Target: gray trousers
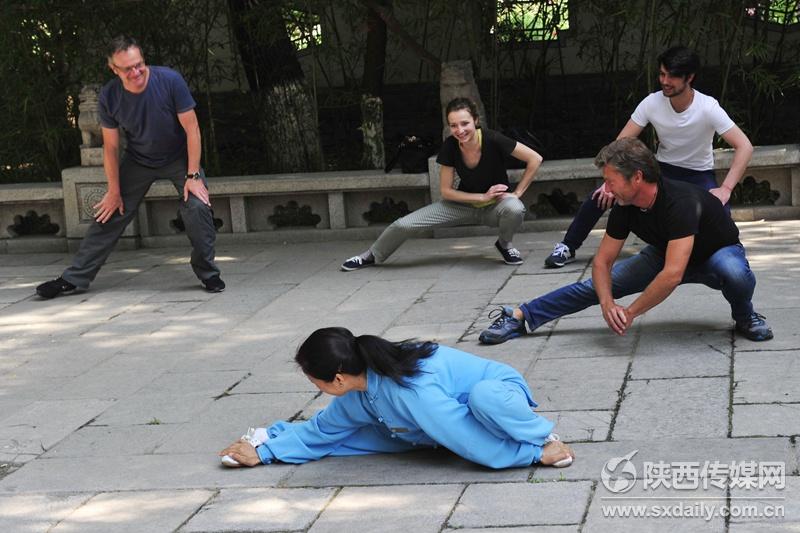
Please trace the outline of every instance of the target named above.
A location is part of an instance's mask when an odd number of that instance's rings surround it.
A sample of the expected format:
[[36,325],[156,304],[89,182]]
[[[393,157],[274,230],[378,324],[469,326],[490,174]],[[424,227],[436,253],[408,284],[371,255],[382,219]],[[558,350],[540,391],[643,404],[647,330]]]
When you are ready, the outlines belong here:
[[385,229],[370,249],[378,264],[385,261],[405,240],[430,228],[471,224],[475,224],[499,227],[499,238],[510,243],[516,231],[523,222],[526,206],[517,198],[506,198],[494,204],[479,208],[466,204],[444,200],[432,203],[397,220]]
[[[107,259],[124,230],[136,215],[138,207],[155,179],[170,179],[179,194],[179,211],[185,225],[187,235],[192,245],[191,264],[194,273],[201,281],[220,274],[215,262],[215,241],[216,233],[210,208],[191,193],[187,202],[183,201],[183,190],[187,168],[185,158],[158,168],[149,168],[136,163],[132,158],[124,157],[120,165],[120,188],[125,214],[114,213],[110,219],[102,224],[94,221],[88,229],[70,266],[61,274],[63,279],[81,289],[86,289],[96,276],[98,272]],[[205,174],[201,168],[202,179],[205,183]]]

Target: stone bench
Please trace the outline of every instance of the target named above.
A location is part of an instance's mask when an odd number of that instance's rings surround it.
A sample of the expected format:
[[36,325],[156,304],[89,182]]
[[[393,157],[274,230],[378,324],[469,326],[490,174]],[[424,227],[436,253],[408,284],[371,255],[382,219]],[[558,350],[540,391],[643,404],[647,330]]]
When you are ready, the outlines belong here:
[[[384,173],[380,171],[352,171],[217,177],[208,180],[220,242],[293,242],[375,238],[386,225],[375,212],[395,210],[402,201],[411,212],[439,197],[438,167],[431,157],[428,172],[416,174]],[[74,249],[92,220],[92,206],[101,199],[106,189],[103,169],[99,166],[67,168],[62,173],[62,183],[0,185],[0,252],[59,251]],[[780,193],[773,206],[735,207],[733,213],[737,220],[800,218],[800,145],[757,146],[745,176],[754,176],[756,182],[769,181],[771,188]],[[151,187],[134,220],[125,233],[119,247],[160,246],[185,243],[177,213],[177,194],[170,182],[161,179]],[[574,194],[579,202],[602,182],[591,158],[545,161],[523,199],[526,206],[536,207],[542,195],[552,194],[555,188]],[[572,220],[569,216],[536,219],[534,209],[530,209],[522,231],[562,229]],[[14,235],[8,227],[24,228],[46,225],[45,214],[58,230],[44,236]],[[465,227],[443,229],[428,233],[437,236],[473,235],[493,232],[492,228]],[[732,150],[716,150],[715,157],[718,177],[722,178],[732,159]],[[519,181],[523,170],[509,170],[511,182]]]
[[[388,198],[397,203],[405,202],[410,212],[430,202],[428,173],[404,174],[397,172],[386,174],[381,171],[340,171],[330,172],[218,177],[207,178],[220,242],[301,241],[352,238],[370,238],[376,231],[363,215]],[[136,221],[125,231],[124,238],[140,238],[144,245],[165,245],[183,237],[177,223],[177,192],[168,180],[158,180],[152,186],[139,208]],[[92,207],[105,193],[105,179],[102,167],[75,167],[62,171],[66,217],[66,236],[70,241],[79,240],[92,220]],[[290,220],[288,227],[269,221],[280,213]],[[309,220],[291,224],[292,216]]]

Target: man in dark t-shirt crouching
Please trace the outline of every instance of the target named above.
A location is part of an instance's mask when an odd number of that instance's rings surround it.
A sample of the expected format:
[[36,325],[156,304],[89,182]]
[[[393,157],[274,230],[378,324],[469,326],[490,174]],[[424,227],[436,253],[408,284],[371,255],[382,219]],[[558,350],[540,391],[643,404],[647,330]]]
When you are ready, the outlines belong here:
[[[719,201],[707,191],[695,185],[661,178],[658,163],[650,150],[636,138],[621,138],[603,148],[595,159],[596,166],[602,170],[606,188],[613,193],[617,203],[610,213],[605,234],[593,262],[592,279],[562,287],[516,308],[505,307],[492,325],[481,333],[480,342],[487,344],[498,344],[526,333],[525,322],[531,331],[552,320],[600,303],[604,320],[615,333],[622,335],[632,326],[634,319],[662,302],[682,283],[701,283],[721,292],[730,305],[736,331],[752,341],[766,341],[774,336],[764,317],[754,311],[751,300],[756,282],[739,239],[738,229]],[[627,237],[632,232],[648,244],[639,254],[615,263]],[[621,306],[614,300],[635,293],[642,293],[628,307]]]

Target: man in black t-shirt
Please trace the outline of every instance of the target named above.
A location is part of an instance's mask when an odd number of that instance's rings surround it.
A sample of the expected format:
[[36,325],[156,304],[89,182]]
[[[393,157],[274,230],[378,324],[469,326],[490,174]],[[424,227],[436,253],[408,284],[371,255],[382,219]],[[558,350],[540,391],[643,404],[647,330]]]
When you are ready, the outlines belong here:
[[[633,323],[634,319],[665,300],[677,286],[683,283],[702,283],[721,292],[730,305],[736,331],[752,341],[770,340],[774,335],[763,316],[755,312],[751,300],[755,286],[755,280],[738,237],[738,230],[720,202],[708,192],[694,185],[660,178],[659,166],[654,156],[641,141],[634,138],[622,138],[601,149],[594,163],[602,170],[606,188],[613,193],[617,203],[609,216],[606,232],[593,262],[592,279],[562,287],[515,309],[504,307],[499,317],[479,336],[482,343],[497,344],[526,333],[525,322],[532,330],[549,321],[599,303],[608,326],[617,334],[624,335]],[[639,254],[615,263],[630,231],[648,244]],[[627,308],[618,304],[614,299],[642,292]]]

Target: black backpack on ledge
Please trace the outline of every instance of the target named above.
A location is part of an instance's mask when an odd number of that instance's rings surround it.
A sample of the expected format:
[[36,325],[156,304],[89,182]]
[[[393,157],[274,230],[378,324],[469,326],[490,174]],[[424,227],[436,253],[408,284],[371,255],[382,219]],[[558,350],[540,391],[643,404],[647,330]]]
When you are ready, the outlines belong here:
[[407,135],[402,138],[393,157],[388,161],[384,170],[388,174],[399,162],[402,173],[423,173],[428,171],[428,158],[436,151],[433,143],[430,139],[413,135]]

